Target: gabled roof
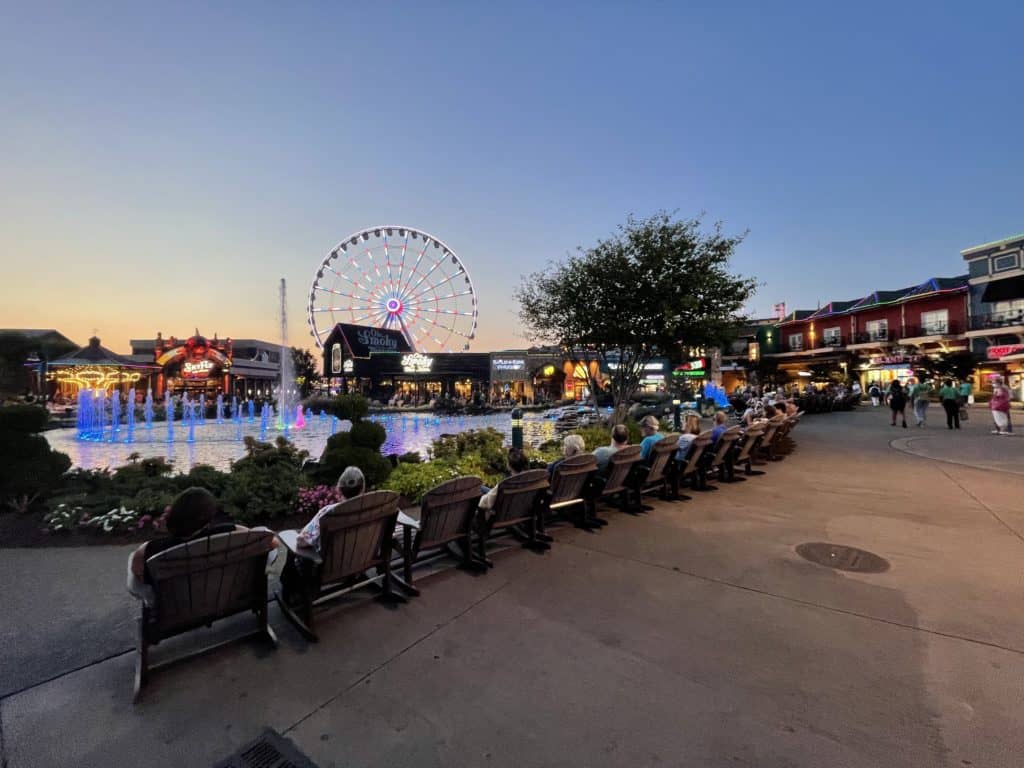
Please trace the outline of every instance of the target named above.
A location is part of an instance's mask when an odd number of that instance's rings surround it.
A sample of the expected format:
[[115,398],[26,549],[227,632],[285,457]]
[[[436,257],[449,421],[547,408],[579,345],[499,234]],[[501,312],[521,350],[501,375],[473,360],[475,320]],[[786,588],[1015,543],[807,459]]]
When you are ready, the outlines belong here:
[[778,323],[780,325],[805,320],[814,314],[819,310],[795,310],[789,313],[783,320]]
[[875,291],[859,301],[852,309],[861,309],[877,305],[891,303],[903,298],[911,293],[916,286],[911,286],[897,290],[883,290]]
[[810,317],[814,318],[843,313],[857,305],[863,299],[853,299],[855,300],[835,301],[830,302],[820,309],[813,313]]
[[935,277],[928,280],[916,287],[906,294],[905,298],[927,295],[933,293],[960,291],[965,291],[969,290],[968,276],[965,275],[948,278],[940,277]]
[[84,365],[110,367],[137,368],[155,368],[156,366],[139,363],[130,357],[119,355],[102,346],[99,339],[93,336],[87,345],[50,363],[50,367]]
[[1020,233],[1003,239],[982,244],[970,247],[961,251],[961,255],[965,257],[971,254],[991,249],[1017,241],[1024,241],[1024,233]]

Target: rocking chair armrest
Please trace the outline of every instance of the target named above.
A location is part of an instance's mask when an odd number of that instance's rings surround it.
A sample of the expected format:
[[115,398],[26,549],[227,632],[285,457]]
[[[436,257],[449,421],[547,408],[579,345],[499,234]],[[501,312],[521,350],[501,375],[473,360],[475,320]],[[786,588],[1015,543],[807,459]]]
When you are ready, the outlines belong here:
[[286,530],[278,532],[277,536],[279,540],[288,550],[292,555],[312,562],[316,564],[322,564],[322,559],[315,548],[302,546],[298,543],[297,539],[299,532],[295,530]]

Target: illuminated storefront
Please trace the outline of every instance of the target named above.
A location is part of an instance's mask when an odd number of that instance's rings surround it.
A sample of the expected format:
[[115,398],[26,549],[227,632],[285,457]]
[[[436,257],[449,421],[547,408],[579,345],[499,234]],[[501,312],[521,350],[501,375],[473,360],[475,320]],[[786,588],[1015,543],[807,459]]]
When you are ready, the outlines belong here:
[[80,389],[99,389],[110,392],[116,389],[125,395],[132,386],[140,393],[150,386],[150,380],[158,370],[156,366],[138,362],[131,358],[114,353],[102,346],[98,337],[92,337],[87,346],[49,363],[46,377],[53,389],[52,397],[64,399],[74,399]]

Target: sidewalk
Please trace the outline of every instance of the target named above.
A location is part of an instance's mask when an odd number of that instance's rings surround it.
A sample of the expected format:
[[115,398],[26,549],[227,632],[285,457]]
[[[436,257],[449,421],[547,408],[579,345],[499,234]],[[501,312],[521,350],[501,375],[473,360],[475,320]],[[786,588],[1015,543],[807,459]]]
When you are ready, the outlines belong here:
[[[132,642],[113,591],[123,580],[123,555],[114,548],[39,553],[2,572],[23,574],[21,583],[56,582],[13,606],[8,589],[1,594],[5,664],[12,646],[27,669],[85,667],[0,699],[0,725],[6,766],[211,766],[269,726],[285,734],[319,766],[616,766],[631,765],[872,766],[1018,766],[1024,743],[1019,721],[1024,661],[1023,517],[1019,475],[940,462],[891,449],[887,414],[865,411],[806,417],[794,434],[798,451],[757,478],[676,504],[660,503],[645,517],[610,514],[611,525],[594,534],[559,528],[553,550],[543,556],[515,549],[496,556],[497,568],[478,578],[453,569],[424,580],[423,596],[394,611],[364,600],[332,608],[319,619],[322,642],[308,646],[274,611],[270,618],[282,642],[275,652],[257,642],[233,646],[157,674],[141,705],[131,706],[133,654],[99,660]],[[891,568],[880,574],[844,573],[808,563],[794,553],[795,544],[824,541],[861,547],[888,559]],[[45,646],[64,643],[84,652],[68,658],[27,652],[50,595],[91,597],[88,607],[57,609]],[[923,431],[934,451],[984,437],[975,420],[963,434]],[[56,564],[68,557],[77,558],[66,571]],[[157,659],[174,648],[160,644]]]

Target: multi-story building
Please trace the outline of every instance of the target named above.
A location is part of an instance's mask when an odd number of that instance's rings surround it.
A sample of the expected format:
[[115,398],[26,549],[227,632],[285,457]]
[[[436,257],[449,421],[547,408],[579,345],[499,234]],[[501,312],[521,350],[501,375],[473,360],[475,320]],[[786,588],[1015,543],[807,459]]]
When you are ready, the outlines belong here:
[[916,286],[895,290],[879,290],[859,299],[830,302],[817,310],[796,310],[776,325],[774,345],[766,346],[764,356],[772,359],[793,378],[808,377],[812,369],[829,368],[861,380],[863,386],[874,380],[884,384],[895,378],[905,378],[911,375],[913,365],[925,357],[967,348],[968,286],[967,275],[950,278],[932,278]]
[[972,351],[980,358],[979,385],[984,388],[990,385],[991,377],[995,375],[1005,376],[1017,399],[1024,399],[1024,233],[1009,238],[968,248],[960,252],[968,266],[970,289],[970,317],[967,332]]

